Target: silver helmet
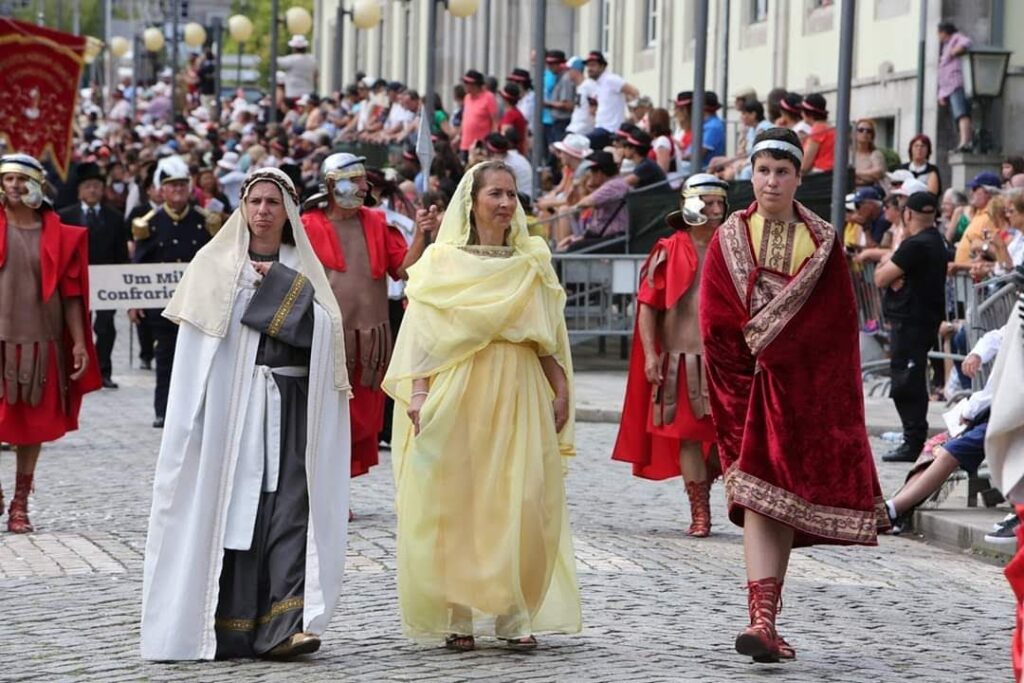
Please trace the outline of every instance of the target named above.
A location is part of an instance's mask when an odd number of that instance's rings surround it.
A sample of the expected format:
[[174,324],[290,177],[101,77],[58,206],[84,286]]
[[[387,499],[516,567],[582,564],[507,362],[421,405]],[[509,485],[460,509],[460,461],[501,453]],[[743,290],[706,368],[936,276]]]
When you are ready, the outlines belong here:
[[726,202],[726,215],[728,211],[728,183],[711,174],[705,173],[698,173],[690,176],[684,183],[681,189],[681,209],[668,215],[665,220],[670,226],[676,229],[685,229],[686,227],[703,225],[709,220],[704,211],[705,203],[700,197],[708,195],[715,195],[723,197]]
[[[33,157],[25,154],[16,153],[0,156],[0,176],[12,173],[21,175],[26,178],[26,190],[21,199],[24,205],[32,209],[38,209],[45,203],[49,203],[44,191],[46,182],[45,171],[41,163]],[[0,201],[7,201],[0,189]]]
[[357,155],[342,152],[329,155],[323,162],[320,169],[321,179],[320,191],[311,197],[302,206],[307,209],[317,206],[322,206],[326,203],[328,195],[332,195],[339,206],[348,209],[356,208],[363,205],[364,197],[360,196],[358,188],[352,179],[366,175],[365,158]]

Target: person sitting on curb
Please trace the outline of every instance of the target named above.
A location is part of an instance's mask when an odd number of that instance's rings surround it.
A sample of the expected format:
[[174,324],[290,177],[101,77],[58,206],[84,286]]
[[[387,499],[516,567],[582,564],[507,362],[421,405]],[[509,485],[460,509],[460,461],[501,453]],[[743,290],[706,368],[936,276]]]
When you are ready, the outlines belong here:
[[[961,424],[966,425],[958,434],[922,453],[907,476],[904,484],[891,499],[886,500],[885,505],[892,524],[892,533],[899,534],[910,525],[913,512],[918,506],[940,489],[949,477],[959,468],[973,475],[986,457],[984,446],[993,394],[992,385],[993,373],[982,390],[971,395],[961,413]],[[961,366],[964,374],[973,379],[984,364],[991,362],[998,353],[1006,330],[1006,326],[989,332],[981,338],[968,355]]]

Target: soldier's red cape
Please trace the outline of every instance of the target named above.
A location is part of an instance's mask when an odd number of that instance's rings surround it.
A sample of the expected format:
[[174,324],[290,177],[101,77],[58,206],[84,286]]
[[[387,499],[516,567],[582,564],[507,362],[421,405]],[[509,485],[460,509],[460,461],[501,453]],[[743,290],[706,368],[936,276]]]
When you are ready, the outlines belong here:
[[[710,416],[697,421],[685,398],[679,402],[676,418],[670,429],[661,429],[658,434],[652,433],[651,404],[653,386],[647,380],[645,372],[645,355],[639,336],[638,321],[635,321],[628,378],[621,422],[611,459],[632,463],[634,476],[655,480],[662,480],[681,475],[679,457],[681,440],[701,441],[706,458],[715,436]],[[699,261],[697,252],[689,233],[680,231],[658,241],[640,270],[637,302],[645,304],[662,311],[672,307],[695,282]],[[671,379],[685,387],[685,368],[680,365],[680,377]],[[685,397],[685,390],[679,394]]]
[[[44,383],[43,397],[39,405],[31,407],[23,403],[10,404],[0,400],[0,441],[16,444],[30,444],[56,440],[66,433],[77,429],[82,396],[101,387],[101,378],[92,332],[89,308],[88,259],[88,238],[86,229],[62,224],[54,210],[42,210],[42,230],[40,238],[40,268],[42,301],[48,301],[52,296],[81,297],[83,314],[82,325],[89,360],[87,370],[80,379],[68,382],[65,406],[61,406],[57,362],[54,356],[50,356],[47,377],[54,379]],[[73,369],[72,340],[65,324],[63,338],[57,346],[64,354],[64,365],[69,375]],[[7,253],[7,214],[0,209],[0,269],[5,264]]]

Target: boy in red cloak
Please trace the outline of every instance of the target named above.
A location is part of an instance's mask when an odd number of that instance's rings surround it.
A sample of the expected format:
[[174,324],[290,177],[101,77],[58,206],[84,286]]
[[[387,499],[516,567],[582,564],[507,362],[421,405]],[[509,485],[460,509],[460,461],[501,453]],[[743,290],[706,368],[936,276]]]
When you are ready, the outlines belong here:
[[743,527],[750,625],[736,637],[735,649],[761,663],[796,657],[794,651],[776,631],[776,620],[791,549],[818,544],[877,545],[877,531],[889,525],[865,428],[856,309],[842,244],[833,227],[793,199],[800,180],[802,153],[798,136],[788,129],[772,128],[759,133],[751,150],[755,202],[745,210],[733,214],[715,233],[708,248],[701,281],[699,315],[719,455],[724,470],[729,519]]
[[[101,387],[97,356],[89,328],[88,291],[88,238],[86,229],[64,225],[43,196],[44,170],[37,160],[22,153],[0,157],[0,330],[0,442],[12,444],[17,452],[16,489],[8,511],[8,532],[25,534],[34,530],[28,515],[28,500],[42,443],[56,440],[77,428],[82,395]],[[3,510],[3,492],[0,488],[0,515]]]
[[[717,474],[709,474],[708,458],[715,435],[709,405],[698,320],[699,276],[709,240],[726,216],[728,184],[711,174],[694,174],[683,184],[681,210],[668,215],[665,222],[677,232],[657,242],[640,271],[637,317],[622,419],[612,459],[632,463],[634,476],[656,480],[682,476],[691,507],[690,536],[708,537],[711,525],[709,494],[712,481]],[[717,462],[713,462],[710,469],[717,470]]]

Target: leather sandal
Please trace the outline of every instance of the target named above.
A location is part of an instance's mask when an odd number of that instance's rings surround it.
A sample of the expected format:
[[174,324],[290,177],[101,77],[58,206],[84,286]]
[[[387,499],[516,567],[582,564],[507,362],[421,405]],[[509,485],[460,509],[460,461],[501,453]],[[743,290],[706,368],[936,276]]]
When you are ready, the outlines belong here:
[[471,635],[449,634],[445,639],[445,648],[451,650],[461,652],[467,652],[475,649],[475,638]]

